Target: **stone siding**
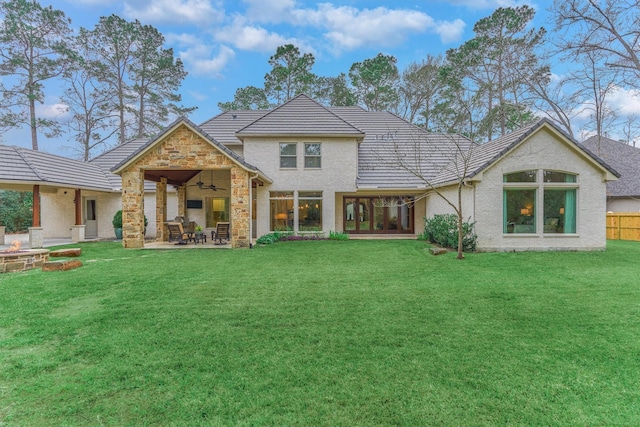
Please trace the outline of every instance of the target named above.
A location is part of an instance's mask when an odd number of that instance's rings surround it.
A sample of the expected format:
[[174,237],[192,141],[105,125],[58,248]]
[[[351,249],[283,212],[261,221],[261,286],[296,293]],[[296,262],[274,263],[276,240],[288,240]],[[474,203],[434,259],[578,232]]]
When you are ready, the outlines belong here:
[[[123,219],[123,245],[128,248],[135,248],[144,246],[142,231],[143,227],[143,220],[142,213],[144,208],[143,187],[144,170],[180,169],[191,170],[210,170],[223,169],[230,170],[231,176],[231,228],[232,232],[231,241],[233,247],[249,247],[249,173],[234,162],[210,143],[191,131],[187,126],[182,125],[159,141],[148,150],[146,154],[130,165],[122,173],[123,189],[122,193]],[[184,212],[183,199],[179,188],[178,195],[178,213]]]

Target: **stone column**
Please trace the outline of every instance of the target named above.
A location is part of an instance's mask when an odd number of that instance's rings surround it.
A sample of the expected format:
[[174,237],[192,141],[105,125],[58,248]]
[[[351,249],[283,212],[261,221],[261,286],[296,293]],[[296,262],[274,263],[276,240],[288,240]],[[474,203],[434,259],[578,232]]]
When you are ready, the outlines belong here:
[[166,227],[165,223],[167,219],[166,215],[167,211],[167,177],[162,177],[160,182],[156,182],[156,241],[165,241],[169,239],[165,229]]
[[140,248],[144,247],[144,173],[133,166],[133,168],[122,173],[122,199],[123,221],[123,246],[126,248]]
[[71,227],[71,234],[72,242],[77,243],[85,240],[85,225],[75,225]]
[[44,246],[44,235],[42,227],[29,227],[29,242],[30,248],[34,249],[43,248]]
[[231,192],[231,243],[233,248],[248,248],[250,245],[249,225],[250,221],[250,208],[249,189],[250,181],[248,172],[234,165],[230,170]]
[[182,216],[182,217],[186,218],[186,185],[182,185],[177,188],[178,213],[178,216]]

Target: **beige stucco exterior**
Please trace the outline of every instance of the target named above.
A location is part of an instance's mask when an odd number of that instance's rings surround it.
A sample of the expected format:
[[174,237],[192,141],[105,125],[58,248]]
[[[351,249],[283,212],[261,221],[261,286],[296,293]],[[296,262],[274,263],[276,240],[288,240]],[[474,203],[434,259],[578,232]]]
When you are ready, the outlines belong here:
[[[604,250],[606,245],[606,196],[605,173],[602,168],[556,133],[546,128],[542,128],[483,172],[474,183],[473,201],[479,250],[490,251],[535,250]],[[577,213],[575,234],[543,234],[543,215],[536,214],[536,227],[538,231],[535,235],[523,234],[503,234],[503,175],[518,171],[543,169],[560,171],[577,175]],[[538,191],[536,206],[542,207],[543,191]]]
[[[256,235],[260,236],[270,231],[270,192],[293,191],[297,197],[298,191],[322,191],[322,232],[327,235],[331,231],[336,231],[337,224],[335,218],[341,215],[341,207],[336,204],[336,193],[356,192],[357,164],[357,143],[355,138],[325,138],[313,137],[257,138],[253,137],[244,139],[244,157],[247,162],[258,166],[274,182],[256,189],[257,208]],[[321,143],[321,168],[308,169],[304,167],[304,143]],[[296,143],[297,168],[280,168],[280,143]]]
[[607,212],[640,212],[640,198],[624,197],[619,198],[608,198],[607,203]]

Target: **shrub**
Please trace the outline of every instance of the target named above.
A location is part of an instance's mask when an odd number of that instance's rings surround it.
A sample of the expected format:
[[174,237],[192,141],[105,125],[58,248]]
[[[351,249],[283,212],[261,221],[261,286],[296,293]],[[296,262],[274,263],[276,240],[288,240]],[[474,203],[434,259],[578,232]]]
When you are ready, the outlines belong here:
[[[426,239],[431,242],[447,248],[457,249],[458,245],[458,219],[456,214],[443,214],[441,215],[435,215],[431,218],[425,218],[425,227],[423,235]],[[475,252],[477,236],[473,231],[474,223],[466,221],[462,223],[463,229],[463,251],[468,252]]]
[[329,239],[332,240],[347,240],[350,238],[349,237],[348,233],[338,232],[330,231]]
[[255,243],[262,244],[270,244],[274,243],[278,241],[290,241],[313,240],[326,240],[325,236],[321,234],[295,234],[292,232],[287,232],[275,231],[270,233],[269,233],[262,236],[257,239]]
[[118,210],[115,214],[113,218],[112,223],[114,228],[122,228],[122,210]]
[[[114,216],[112,222],[114,228],[122,228],[122,210],[118,210]],[[146,215],[144,217],[144,227],[146,228],[148,224],[148,221]]]

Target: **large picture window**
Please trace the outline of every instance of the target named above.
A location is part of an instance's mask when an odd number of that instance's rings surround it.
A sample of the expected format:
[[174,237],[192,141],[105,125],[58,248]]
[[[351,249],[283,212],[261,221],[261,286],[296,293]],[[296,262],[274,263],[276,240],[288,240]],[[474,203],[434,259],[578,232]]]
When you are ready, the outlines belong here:
[[294,192],[270,192],[270,207],[271,229],[273,231],[293,231],[294,221]]
[[298,228],[299,231],[322,231],[322,192],[304,192],[300,191],[298,194],[298,213],[299,211]]
[[541,232],[545,234],[575,234],[577,218],[577,175],[554,170],[528,170],[503,175],[503,231],[507,234],[536,234]]

